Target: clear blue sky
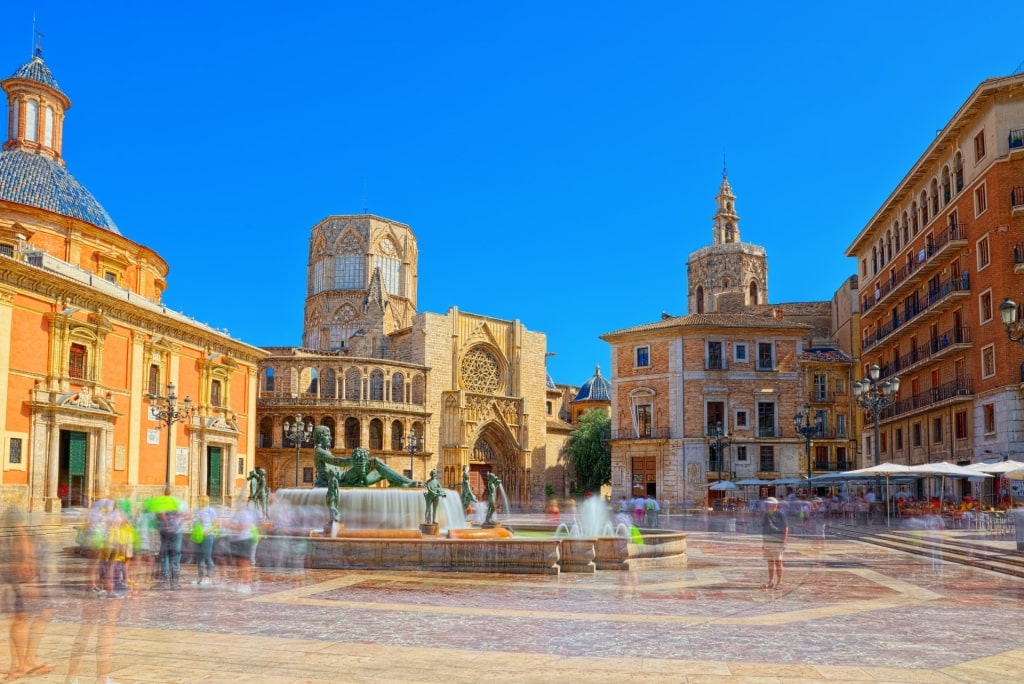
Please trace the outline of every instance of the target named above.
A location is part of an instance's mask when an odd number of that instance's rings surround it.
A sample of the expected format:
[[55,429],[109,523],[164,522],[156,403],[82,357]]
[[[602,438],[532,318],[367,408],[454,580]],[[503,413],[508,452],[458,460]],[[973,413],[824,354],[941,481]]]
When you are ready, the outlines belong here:
[[982,79],[1011,74],[1024,60],[1024,46],[1010,26],[1022,16],[1017,2],[702,3],[680,2],[254,2],[96,3],[40,1],[33,5],[6,5],[0,24],[0,73],[7,76],[31,57],[33,10],[43,38],[44,59],[72,103],[64,133],[67,167],[107,209],[124,235],[159,252],[170,263],[168,305],[256,346],[300,344],[309,230],[326,215],[369,212],[412,225],[420,244],[419,310],[442,313],[450,307],[521,322],[548,335],[550,373],[557,382],[580,384],[598,363],[609,376],[609,350],[598,334],[686,312],[685,269],[688,254],[708,243],[725,153],[744,240],[767,248],[771,302],[826,300],[855,269],[844,250],[934,136]]

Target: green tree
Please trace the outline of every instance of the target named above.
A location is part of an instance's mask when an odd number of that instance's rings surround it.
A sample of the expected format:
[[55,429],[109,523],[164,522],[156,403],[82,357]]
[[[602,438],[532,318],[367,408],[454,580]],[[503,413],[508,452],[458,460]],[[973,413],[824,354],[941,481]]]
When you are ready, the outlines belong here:
[[611,477],[611,454],[607,441],[610,435],[610,419],[603,410],[589,410],[581,416],[577,428],[570,435],[564,447],[577,478],[577,486],[587,491],[597,492],[602,485],[610,483]]

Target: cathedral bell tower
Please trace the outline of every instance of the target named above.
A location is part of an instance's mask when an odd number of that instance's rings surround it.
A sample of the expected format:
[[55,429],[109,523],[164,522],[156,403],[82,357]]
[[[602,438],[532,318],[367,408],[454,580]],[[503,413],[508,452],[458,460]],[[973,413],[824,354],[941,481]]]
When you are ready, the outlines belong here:
[[688,313],[738,313],[768,302],[767,283],[767,259],[763,247],[741,242],[738,216],[735,210],[735,198],[726,173],[723,168],[722,182],[716,198],[717,210],[713,218],[712,243],[691,253],[687,265],[688,299]]

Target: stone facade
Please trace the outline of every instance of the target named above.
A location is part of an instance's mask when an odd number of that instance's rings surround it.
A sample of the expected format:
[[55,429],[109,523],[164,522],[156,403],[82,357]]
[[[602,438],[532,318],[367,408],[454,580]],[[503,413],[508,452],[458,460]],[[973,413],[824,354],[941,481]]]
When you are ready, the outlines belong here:
[[303,348],[274,347],[260,367],[258,462],[267,468],[272,487],[307,486],[312,479],[312,443],[299,441],[298,450],[282,429],[286,420],[329,426],[334,436],[334,449],[344,451],[360,445],[416,481],[425,481],[430,470],[437,469],[445,487],[459,489],[464,465],[470,467],[473,489],[482,497],[486,472],[497,473],[510,500],[519,505],[542,502],[546,484],[561,492],[566,479],[560,455],[569,427],[555,416],[560,396],[546,373],[546,335],[528,330],[522,323],[462,312],[454,306],[443,314],[415,312],[418,254],[414,235],[407,225],[374,216],[333,216],[312,229]]

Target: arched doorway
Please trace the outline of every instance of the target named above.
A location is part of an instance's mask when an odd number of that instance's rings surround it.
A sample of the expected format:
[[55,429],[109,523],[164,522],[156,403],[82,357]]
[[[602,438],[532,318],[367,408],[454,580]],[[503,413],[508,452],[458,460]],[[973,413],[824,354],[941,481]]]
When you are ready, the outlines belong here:
[[480,501],[487,501],[487,474],[493,472],[500,480],[511,506],[521,506],[529,501],[528,481],[526,472],[521,465],[520,450],[508,428],[495,422],[491,422],[481,428],[477,433],[470,456],[470,486]]

